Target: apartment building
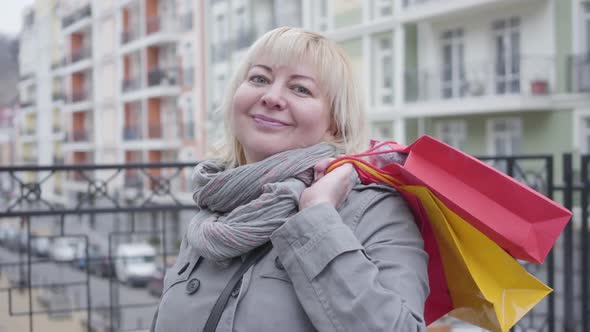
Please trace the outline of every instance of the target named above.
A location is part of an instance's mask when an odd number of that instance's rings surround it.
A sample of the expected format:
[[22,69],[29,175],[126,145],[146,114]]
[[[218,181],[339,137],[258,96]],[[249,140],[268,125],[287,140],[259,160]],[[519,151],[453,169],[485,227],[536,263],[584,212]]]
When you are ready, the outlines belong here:
[[379,139],[391,139],[408,143],[425,133],[434,136],[470,153],[480,155],[505,155],[530,153],[590,152],[588,109],[590,102],[589,16],[590,6],[589,1],[573,0],[526,0],[522,1],[492,0],[479,1],[465,0],[436,1],[432,0],[300,0],[282,1],[210,0],[207,14],[210,37],[211,92],[209,126],[212,140],[219,131],[220,118],[214,112],[241,51],[264,32],[274,27],[285,25],[299,26],[321,32],[339,42],[350,56],[365,96],[365,105],[370,119],[372,137]]

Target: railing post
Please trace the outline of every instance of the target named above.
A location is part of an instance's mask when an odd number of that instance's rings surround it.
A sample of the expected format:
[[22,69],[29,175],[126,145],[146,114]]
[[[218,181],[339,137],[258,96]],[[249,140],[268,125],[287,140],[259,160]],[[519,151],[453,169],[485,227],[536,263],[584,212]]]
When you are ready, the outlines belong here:
[[[547,158],[547,194],[550,199],[554,200],[554,193],[555,189],[554,182],[554,156],[552,156]],[[555,292],[549,293],[548,303],[548,315],[547,322],[549,327],[548,332],[555,332]],[[555,267],[554,248],[549,253],[546,261],[547,265],[547,269],[548,273],[547,280],[549,287],[554,288],[555,281],[554,279]]]
[[[563,232],[563,269],[562,274],[564,290],[563,295],[564,310],[563,321],[563,332],[575,332],[574,312],[573,303],[575,300],[573,292],[573,226],[571,221],[566,226]],[[573,195],[573,184],[572,153],[567,153],[563,155],[563,172],[564,194],[564,207],[572,211]]]
[[582,331],[590,331],[590,306],[589,281],[590,273],[589,269],[590,261],[590,257],[588,243],[588,236],[590,236],[588,226],[588,191],[590,188],[588,178],[588,166],[590,159],[590,155],[586,155],[581,157],[581,183],[582,187],[581,196],[581,208],[582,210],[581,219],[582,227],[580,236],[581,238],[581,249],[580,254],[582,274],[580,279],[582,284]]

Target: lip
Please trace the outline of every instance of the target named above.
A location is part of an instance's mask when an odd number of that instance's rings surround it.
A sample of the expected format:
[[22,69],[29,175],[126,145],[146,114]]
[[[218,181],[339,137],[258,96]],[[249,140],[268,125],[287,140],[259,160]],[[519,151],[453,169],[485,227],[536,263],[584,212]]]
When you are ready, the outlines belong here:
[[261,125],[273,127],[283,127],[290,126],[290,124],[283,122],[279,120],[275,119],[262,115],[254,115],[253,118],[255,122]]

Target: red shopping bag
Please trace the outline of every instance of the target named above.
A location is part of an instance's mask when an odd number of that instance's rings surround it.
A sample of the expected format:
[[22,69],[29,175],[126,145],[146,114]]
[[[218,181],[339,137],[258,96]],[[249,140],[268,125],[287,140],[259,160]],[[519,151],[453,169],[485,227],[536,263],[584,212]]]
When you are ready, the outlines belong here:
[[[429,136],[424,135],[407,147],[393,142],[385,142],[374,146],[369,152],[352,157],[359,158],[365,156],[398,152],[407,155],[403,165],[395,162],[379,167],[381,171],[394,177],[405,185],[420,185],[428,188],[448,207],[516,258],[541,264],[571,217],[571,212],[534,190],[467,154]],[[380,182],[369,176],[365,176],[364,182]],[[336,160],[334,164],[342,163],[347,157],[343,157]],[[386,147],[387,152],[377,151]]]

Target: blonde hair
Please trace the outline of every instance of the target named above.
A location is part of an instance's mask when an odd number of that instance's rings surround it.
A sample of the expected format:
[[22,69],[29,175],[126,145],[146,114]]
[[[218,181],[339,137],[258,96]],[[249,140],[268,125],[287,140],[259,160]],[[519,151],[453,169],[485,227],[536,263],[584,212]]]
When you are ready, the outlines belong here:
[[348,154],[358,153],[365,149],[367,144],[365,115],[362,109],[362,102],[359,88],[356,84],[351,64],[343,50],[335,43],[319,34],[298,28],[280,27],[266,33],[253,44],[247,52],[244,59],[231,79],[226,95],[219,110],[224,115],[225,137],[219,148],[214,152],[215,158],[222,162],[230,169],[246,163],[243,147],[233,133],[230,120],[234,94],[245,79],[248,72],[255,61],[263,55],[271,59],[272,63],[264,63],[270,66],[278,66],[291,65],[306,60],[315,70],[318,75],[319,83],[325,91],[330,107],[330,114],[333,131],[333,138],[329,142],[336,146],[339,153]]

